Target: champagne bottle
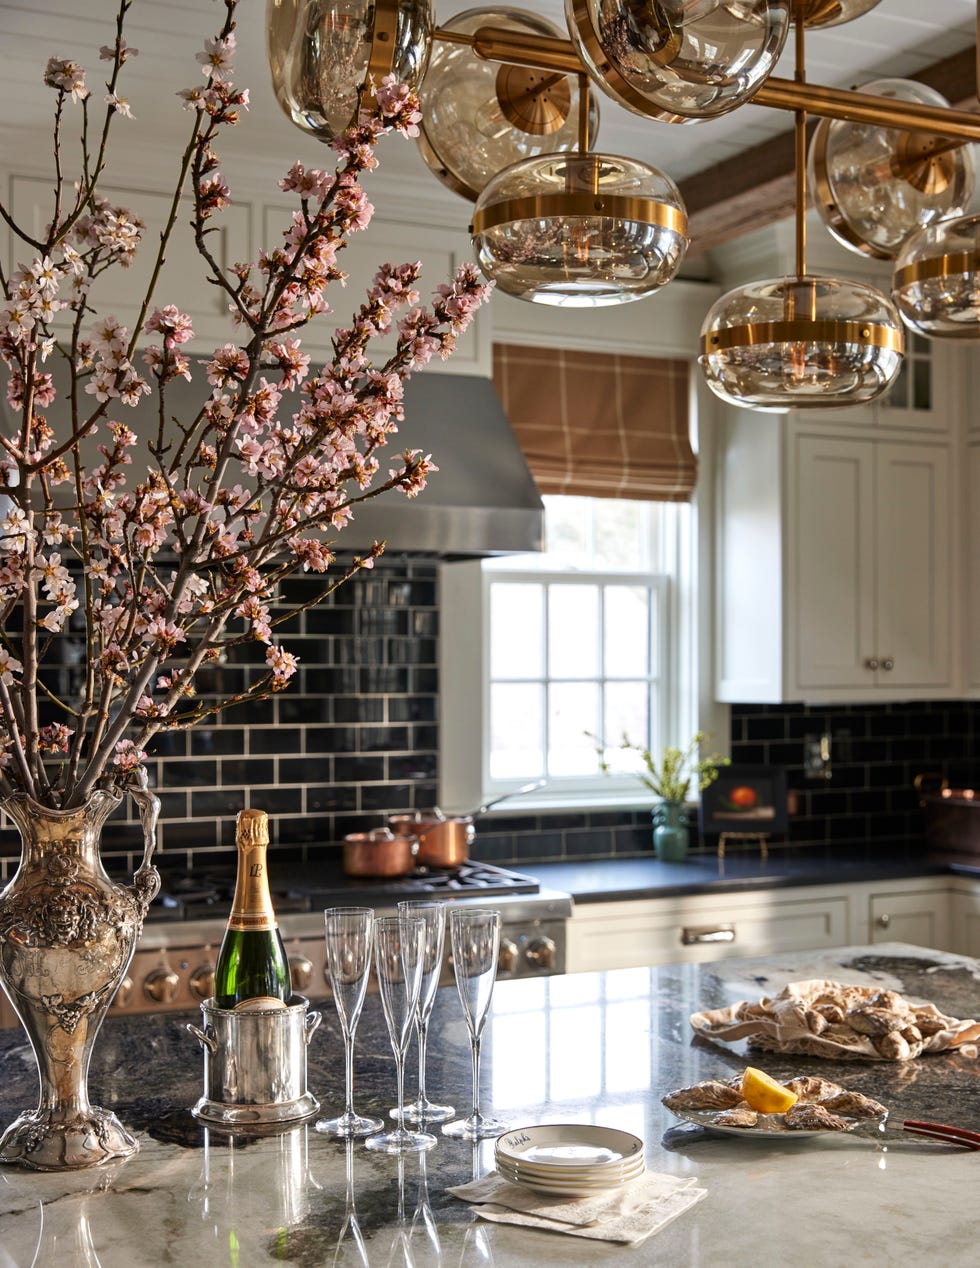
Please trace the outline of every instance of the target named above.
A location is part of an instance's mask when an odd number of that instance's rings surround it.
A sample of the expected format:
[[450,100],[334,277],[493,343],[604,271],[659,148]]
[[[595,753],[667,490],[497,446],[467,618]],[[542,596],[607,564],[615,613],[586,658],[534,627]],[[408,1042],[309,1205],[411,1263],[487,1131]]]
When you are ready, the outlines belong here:
[[214,978],[214,993],[218,1008],[246,1008],[282,1007],[288,1002],[291,992],[289,967],[270,896],[266,863],[266,854],[269,838],[267,813],[259,810],[245,809],[238,814],[236,838],[238,866],[233,904],[217,959]]

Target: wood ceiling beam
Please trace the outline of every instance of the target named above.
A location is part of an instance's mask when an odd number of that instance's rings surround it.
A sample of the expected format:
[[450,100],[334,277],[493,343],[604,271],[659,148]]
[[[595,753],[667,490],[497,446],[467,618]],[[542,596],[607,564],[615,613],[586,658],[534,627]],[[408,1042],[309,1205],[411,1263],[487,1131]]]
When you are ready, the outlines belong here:
[[[760,227],[785,219],[794,213],[795,189],[793,131],[787,131],[681,181],[679,187],[688,211],[692,255],[719,245]],[[941,92],[953,107],[960,109],[977,107],[977,49],[972,46],[909,77]]]

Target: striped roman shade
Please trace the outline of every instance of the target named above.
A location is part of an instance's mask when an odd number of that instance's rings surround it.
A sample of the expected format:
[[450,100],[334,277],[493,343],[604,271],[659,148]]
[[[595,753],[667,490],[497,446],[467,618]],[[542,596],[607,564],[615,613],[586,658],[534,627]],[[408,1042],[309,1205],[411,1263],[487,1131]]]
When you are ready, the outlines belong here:
[[688,408],[688,363],[682,359],[662,359],[503,344],[494,345],[493,382],[541,493],[644,500],[689,501],[697,480],[697,460],[690,443]]

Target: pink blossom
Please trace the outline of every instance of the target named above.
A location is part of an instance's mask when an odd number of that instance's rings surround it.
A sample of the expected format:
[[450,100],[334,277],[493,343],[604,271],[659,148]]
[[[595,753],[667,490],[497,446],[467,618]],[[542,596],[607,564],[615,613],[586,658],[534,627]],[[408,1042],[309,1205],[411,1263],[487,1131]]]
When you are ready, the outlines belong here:
[[84,69],[72,61],[52,57],[48,61],[44,76],[44,83],[70,95],[74,103],[85,99],[89,94],[84,84]]
[[12,685],[14,681],[14,674],[23,672],[22,662],[15,658],[6,647],[0,645],[0,681],[5,685]]
[[147,755],[145,751],[138,748],[131,739],[120,740],[115,746],[114,751],[113,765],[120,771],[134,770],[146,760]]

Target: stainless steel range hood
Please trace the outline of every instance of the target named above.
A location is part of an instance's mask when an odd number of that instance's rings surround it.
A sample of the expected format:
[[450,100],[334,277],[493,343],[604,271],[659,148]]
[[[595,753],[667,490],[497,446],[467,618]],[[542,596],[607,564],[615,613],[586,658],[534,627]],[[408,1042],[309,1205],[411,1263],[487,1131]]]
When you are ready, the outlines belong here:
[[[390,442],[391,462],[381,453],[381,472],[386,472],[402,449],[411,448],[430,453],[439,469],[419,496],[409,500],[397,490],[357,507],[352,523],[335,539],[340,551],[363,551],[375,540],[387,540],[389,553],[422,552],[448,557],[520,553],[543,549],[543,507],[541,498],[491,381],[485,377],[429,371],[415,375],[405,385],[404,420]],[[184,410],[194,414],[200,406],[203,378],[199,373],[194,384],[178,379],[168,387],[168,413],[179,416]],[[120,410],[118,415],[140,435],[153,435],[155,397],[143,399],[134,410]],[[17,425],[4,400],[0,399],[0,424],[9,430]],[[100,461],[95,440],[82,447],[86,465]],[[285,393],[281,411],[287,417],[293,406]],[[66,377],[56,366],[56,383],[63,390]],[[53,427],[59,425],[56,407],[48,411]],[[138,452],[134,451],[134,469],[139,465]]]
[[389,552],[435,552],[443,556],[507,554],[543,549],[543,507],[541,498],[491,381],[483,377],[426,371],[411,378],[405,385],[404,420],[390,446],[417,448],[431,454],[439,469],[421,494],[410,500],[394,492],[356,509],[354,519],[337,542],[343,548],[364,549],[374,539],[387,539]]

